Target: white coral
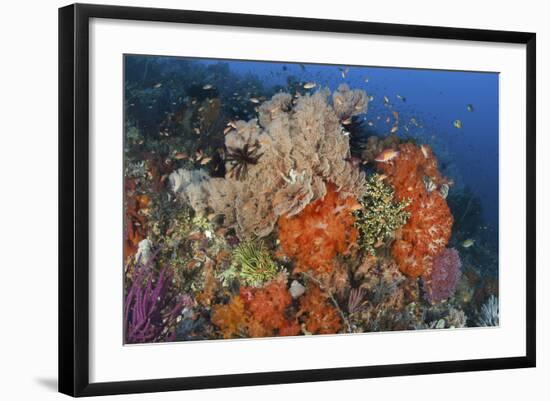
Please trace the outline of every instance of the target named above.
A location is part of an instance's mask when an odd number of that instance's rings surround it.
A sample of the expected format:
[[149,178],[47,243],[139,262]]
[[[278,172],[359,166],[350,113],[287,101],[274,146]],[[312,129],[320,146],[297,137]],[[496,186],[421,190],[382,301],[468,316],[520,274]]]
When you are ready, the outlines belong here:
[[483,304],[479,313],[477,321],[478,326],[482,327],[499,326],[499,301],[497,297],[491,295],[485,304]]
[[341,114],[355,115],[367,110],[367,97],[363,91],[351,90],[343,84],[333,95],[333,105],[328,103],[329,90],[323,90],[297,98],[293,107],[291,95],[284,93],[277,94],[259,106],[258,120],[238,121],[225,138],[226,147],[232,149],[242,148],[246,145],[258,147],[259,160],[248,166],[246,176],[242,182],[232,177],[220,178],[211,178],[202,170],[195,172],[181,169],[170,176],[170,182],[175,193],[179,194],[197,212],[204,213],[206,209],[225,216],[224,226],[234,226],[240,238],[255,236],[262,237],[271,233],[279,216],[290,216],[298,214],[310,203],[325,196],[327,183],[333,183],[342,196],[358,196],[363,192],[364,174],[348,161],[350,153],[348,136],[342,134]]

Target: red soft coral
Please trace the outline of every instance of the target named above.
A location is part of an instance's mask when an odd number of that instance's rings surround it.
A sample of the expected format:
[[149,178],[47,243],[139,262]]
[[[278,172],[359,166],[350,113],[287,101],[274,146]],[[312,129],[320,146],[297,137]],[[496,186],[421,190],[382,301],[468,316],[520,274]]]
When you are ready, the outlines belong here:
[[439,254],[446,246],[450,238],[453,221],[453,217],[445,200],[437,190],[427,191],[424,180],[429,180],[436,187],[448,183],[441,175],[438,169],[437,162],[430,148],[426,144],[419,147],[409,143],[399,145],[399,154],[392,161],[380,163],[376,166],[386,174],[390,183],[394,188],[397,200],[412,199],[411,203],[407,209],[411,214],[408,221],[398,234],[392,248],[392,253],[402,272],[413,278],[418,277],[431,269],[433,257]]
[[300,300],[300,304],[299,315],[304,316],[305,325],[305,329],[312,334],[334,334],[339,332],[342,327],[340,315],[334,306],[330,304],[328,298],[321,290],[318,286],[309,285],[307,290]]
[[225,338],[248,336],[252,337],[287,336],[299,334],[300,328],[295,319],[286,317],[287,310],[292,303],[292,299],[288,291],[285,278],[281,276],[269,282],[266,286],[261,288],[249,287],[241,287],[239,295],[233,296],[227,305],[217,305],[213,307],[212,322],[221,329],[222,333]]
[[281,217],[278,222],[279,232],[279,237],[283,251],[289,256],[296,260],[296,271],[303,271],[312,270],[318,272],[327,272],[332,270],[334,257],[339,253],[344,254],[348,253],[351,247],[357,241],[358,233],[354,226],[354,218],[351,212],[361,206],[354,197],[341,198],[334,185],[329,184],[324,198],[317,200],[310,204],[298,215],[291,217]]
[[276,331],[280,335],[296,335],[299,331],[299,327],[296,322],[287,320],[285,313],[287,309],[292,303],[292,299],[286,286],[286,280],[283,276],[273,280],[263,288],[255,288],[247,287],[241,288],[241,296],[244,300],[251,317],[249,328],[249,334],[253,337],[263,337],[273,335]]

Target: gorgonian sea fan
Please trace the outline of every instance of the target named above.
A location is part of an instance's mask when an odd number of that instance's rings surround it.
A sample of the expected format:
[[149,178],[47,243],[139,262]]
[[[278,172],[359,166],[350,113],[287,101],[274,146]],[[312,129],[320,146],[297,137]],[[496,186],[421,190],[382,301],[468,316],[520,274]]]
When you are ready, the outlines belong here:
[[453,295],[461,276],[461,261],[458,251],[453,248],[445,249],[433,259],[433,265],[430,271],[423,276],[423,282],[424,298],[432,304],[443,301]]
[[133,281],[127,293],[124,306],[125,340],[127,344],[154,342],[174,341],[176,334],[175,327],[179,316],[185,306],[191,303],[190,297],[186,295],[171,296],[169,287],[171,282],[171,275],[168,269],[164,268],[158,275],[150,268],[150,264],[137,266]]

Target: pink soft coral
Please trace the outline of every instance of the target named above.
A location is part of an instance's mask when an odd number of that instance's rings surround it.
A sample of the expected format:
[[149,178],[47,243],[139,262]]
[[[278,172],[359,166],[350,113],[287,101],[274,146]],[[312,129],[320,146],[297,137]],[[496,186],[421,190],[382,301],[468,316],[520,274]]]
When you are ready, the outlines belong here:
[[424,274],[423,279],[423,283],[424,297],[428,302],[433,304],[445,300],[453,295],[461,276],[461,262],[458,251],[453,248],[444,250],[434,258],[432,269]]

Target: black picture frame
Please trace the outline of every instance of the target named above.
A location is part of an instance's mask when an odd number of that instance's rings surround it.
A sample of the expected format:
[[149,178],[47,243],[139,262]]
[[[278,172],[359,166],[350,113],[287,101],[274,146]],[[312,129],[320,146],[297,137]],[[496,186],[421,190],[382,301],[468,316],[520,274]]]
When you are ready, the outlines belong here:
[[[534,367],[536,363],[536,296],[535,291],[536,269],[536,198],[535,166],[536,162],[536,34],[532,33],[332,20],[163,9],[77,4],[59,8],[59,342],[59,391],[72,396],[87,396],[227,387],[412,375]],[[526,355],[518,357],[339,368],[190,377],[114,382],[90,383],[89,376],[89,193],[89,70],[89,22],[91,18],[150,21],[329,32],[524,44],[526,48],[527,81],[526,86],[527,211],[526,220],[527,244],[526,275]]]

